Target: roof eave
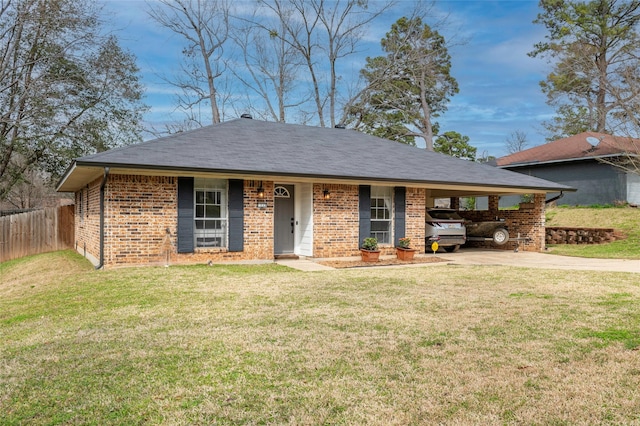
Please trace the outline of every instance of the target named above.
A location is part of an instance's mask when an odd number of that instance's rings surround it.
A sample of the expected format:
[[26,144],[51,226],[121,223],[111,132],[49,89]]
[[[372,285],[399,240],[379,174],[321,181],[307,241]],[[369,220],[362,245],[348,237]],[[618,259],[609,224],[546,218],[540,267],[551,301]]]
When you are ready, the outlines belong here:
[[66,191],[61,191],[61,189],[64,184],[65,183],[76,168],[76,161],[73,161],[73,162],[67,169],[64,174],[58,182],[56,186],[56,191],[59,192],[68,192]]
[[[421,187],[458,188],[462,187],[479,189],[486,188],[493,188],[502,193],[508,192],[519,193],[523,191],[540,192],[575,191],[573,188],[559,184],[552,186],[511,185],[507,184],[467,182],[456,182],[440,180],[404,179],[364,175],[357,176],[349,175],[336,175],[320,174],[246,170],[231,170],[225,169],[160,166],[141,165],[137,164],[101,163],[77,160],[69,169],[56,189],[60,192],[73,172],[81,168],[88,168],[93,170],[96,177],[106,166],[110,168],[112,174],[123,170],[152,172],[156,174],[165,174],[169,173],[173,175],[199,173],[250,177],[254,179],[269,178],[313,179],[328,182],[372,184],[381,183]],[[79,189],[74,186],[70,190],[75,190]]]
[[575,158],[561,159],[545,161],[536,161],[524,162],[512,163],[504,165],[498,165],[495,167],[503,169],[507,168],[524,167],[552,164],[562,163],[577,162],[589,160],[594,160],[610,158],[630,155],[635,157],[639,156],[635,154],[619,153],[611,154],[594,156]]

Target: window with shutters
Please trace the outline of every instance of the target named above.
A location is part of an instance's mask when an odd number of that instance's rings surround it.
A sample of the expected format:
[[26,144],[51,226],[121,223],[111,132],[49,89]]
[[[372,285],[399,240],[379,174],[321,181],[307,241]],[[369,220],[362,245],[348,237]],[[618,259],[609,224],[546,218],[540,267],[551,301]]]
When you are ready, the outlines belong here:
[[377,238],[378,242],[382,244],[390,244],[392,241],[391,228],[392,230],[392,211],[393,187],[379,187],[371,186],[371,196],[370,200],[371,204],[371,237]]
[[195,247],[227,247],[228,236],[227,191],[227,181],[223,180],[196,178],[194,182],[194,243]]

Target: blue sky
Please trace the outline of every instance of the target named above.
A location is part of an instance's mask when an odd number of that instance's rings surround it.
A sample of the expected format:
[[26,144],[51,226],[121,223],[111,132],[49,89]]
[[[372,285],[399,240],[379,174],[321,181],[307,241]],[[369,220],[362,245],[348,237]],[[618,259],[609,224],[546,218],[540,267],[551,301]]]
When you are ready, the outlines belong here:
[[[450,50],[452,61],[452,74],[458,81],[460,92],[452,98],[447,112],[439,118],[441,132],[455,131],[470,137],[470,144],[478,148],[478,155],[487,154],[499,157],[507,154],[505,141],[513,131],[518,130],[527,133],[528,148],[545,142],[541,123],[553,117],[553,110],[547,106],[539,85],[551,68],[544,59],[527,57],[534,44],[544,39],[545,28],[532,23],[538,12],[538,1],[517,1],[457,0],[436,2],[436,13],[447,16],[447,26],[438,30],[448,39],[454,37],[467,40],[465,44],[453,46]],[[161,81],[160,74],[168,75],[177,70],[180,62],[180,39],[150,20],[145,13],[146,3],[139,0],[103,0],[112,26],[122,45],[136,55],[146,90],[145,101],[151,108],[145,117],[146,121],[160,128],[162,124],[181,118],[180,114],[174,112],[173,89]],[[350,59],[351,72],[356,74],[363,65],[366,57],[380,55],[379,42],[394,21],[403,16],[411,5],[410,1],[400,1],[396,7],[384,15],[371,29],[361,47],[361,54]]]

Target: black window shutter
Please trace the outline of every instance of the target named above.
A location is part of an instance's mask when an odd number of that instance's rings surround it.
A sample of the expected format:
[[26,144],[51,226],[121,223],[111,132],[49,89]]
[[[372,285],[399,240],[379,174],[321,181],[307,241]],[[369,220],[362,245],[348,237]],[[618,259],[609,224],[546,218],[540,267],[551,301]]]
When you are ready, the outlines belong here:
[[228,250],[231,252],[238,252],[243,251],[244,231],[244,216],[243,205],[244,181],[240,179],[229,179],[229,239]]
[[394,187],[394,201],[395,205],[394,224],[394,235],[395,245],[397,246],[400,238],[405,237],[406,227],[406,223],[405,219],[406,213],[406,187]]
[[363,240],[371,236],[371,187],[368,185],[360,185],[359,190],[359,244],[362,244]]
[[177,253],[192,253],[194,250],[194,177],[178,177],[178,220],[177,243]]

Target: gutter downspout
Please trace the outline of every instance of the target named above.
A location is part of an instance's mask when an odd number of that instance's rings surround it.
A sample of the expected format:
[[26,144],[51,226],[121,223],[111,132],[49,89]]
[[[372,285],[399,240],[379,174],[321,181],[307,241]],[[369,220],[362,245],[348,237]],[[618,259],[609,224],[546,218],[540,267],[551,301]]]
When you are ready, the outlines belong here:
[[99,233],[100,231],[99,240],[99,248],[100,252],[99,259],[99,264],[94,268],[97,270],[103,268],[104,264],[104,190],[106,186],[106,182],[109,174],[110,168],[105,166],[104,171],[104,176],[100,186],[100,226]]
[[548,204],[557,200],[563,197],[564,195],[563,190],[562,192],[561,190],[559,195],[548,200],[545,200],[545,204]]

